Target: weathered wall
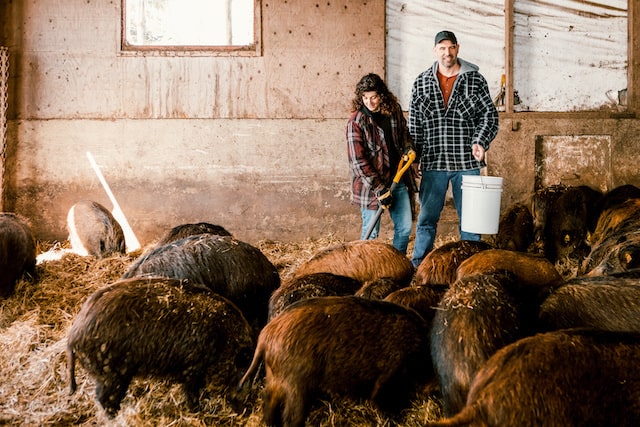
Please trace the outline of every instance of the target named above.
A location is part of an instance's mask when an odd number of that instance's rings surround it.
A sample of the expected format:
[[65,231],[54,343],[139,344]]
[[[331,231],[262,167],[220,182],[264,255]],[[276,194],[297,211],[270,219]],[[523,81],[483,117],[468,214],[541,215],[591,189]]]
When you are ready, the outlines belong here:
[[[3,3],[1,44],[10,47],[10,66],[7,158],[3,187],[3,209],[20,213],[31,219],[38,239],[66,239],[65,220],[70,205],[85,197],[112,207],[87,159],[86,152],[92,152],[141,243],[150,243],[169,227],[186,222],[207,221],[223,225],[241,239],[252,242],[262,239],[294,240],[335,234],[353,240],[359,233],[359,212],[350,204],[344,132],[354,85],[365,72],[385,73],[385,5],[383,0],[312,3],[279,1],[262,3],[263,55],[259,57],[153,56],[120,54],[120,1],[52,0],[14,0]],[[636,98],[633,88],[639,74],[638,9],[630,8],[629,112],[569,114],[501,113],[500,132],[489,153],[489,173],[504,177],[503,205],[522,199],[535,188],[539,164],[549,160],[536,158],[536,145],[566,156],[553,160],[543,179],[570,179],[570,183],[590,182],[605,190],[624,183],[640,184],[637,173],[640,122],[635,117]],[[604,172],[595,177],[586,176],[581,166],[589,161],[588,156],[608,156]],[[579,143],[586,141],[607,141],[596,154],[579,151]],[[553,146],[567,144],[567,150]]]
[[569,185],[586,184],[605,192],[621,184],[629,183],[640,186],[638,168],[640,141],[640,121],[632,118],[615,118],[598,115],[555,116],[550,114],[540,115],[517,114],[501,115],[499,136],[494,141],[488,154],[489,170],[490,174],[503,177],[503,206],[524,199],[536,189],[536,185],[549,185],[561,183]]
[[205,221],[221,224],[245,240],[253,241],[264,238],[297,239],[336,233],[355,239],[359,222],[358,210],[350,205],[344,132],[354,85],[365,72],[384,73],[384,1],[292,2],[262,2],[263,55],[259,57],[153,56],[120,54],[120,0],[110,2],[15,0],[3,7],[3,45],[9,46],[11,54],[7,172],[5,176],[4,210],[18,211],[31,219],[39,239],[64,239],[66,212],[78,199],[89,198],[112,207],[85,155],[91,151],[135,232],[143,245],[177,223]]

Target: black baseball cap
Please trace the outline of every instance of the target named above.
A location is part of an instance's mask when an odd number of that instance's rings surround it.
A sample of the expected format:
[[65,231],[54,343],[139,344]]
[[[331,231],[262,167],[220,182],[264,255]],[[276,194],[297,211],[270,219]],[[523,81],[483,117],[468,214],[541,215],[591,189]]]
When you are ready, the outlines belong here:
[[444,30],[439,32],[438,32],[435,37],[435,45],[436,45],[444,40],[448,40],[452,42],[453,44],[457,44],[457,39],[454,33],[450,31]]

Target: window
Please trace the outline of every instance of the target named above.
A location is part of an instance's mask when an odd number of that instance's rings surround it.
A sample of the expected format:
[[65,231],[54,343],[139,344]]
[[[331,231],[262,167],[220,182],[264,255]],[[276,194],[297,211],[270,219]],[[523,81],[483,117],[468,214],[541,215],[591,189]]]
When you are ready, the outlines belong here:
[[488,82],[492,94],[499,104],[504,81],[509,102],[500,106],[503,112],[530,112],[626,111],[627,103],[629,35],[629,7],[636,0],[596,0],[592,1],[562,0],[547,1],[529,0],[458,0],[451,11],[451,0],[433,0],[426,2],[399,0],[387,0],[387,78],[391,90],[398,95],[404,108],[408,108],[412,83],[417,75],[431,65],[436,59],[432,52],[433,36],[442,29],[454,30],[461,46],[460,57],[478,65]]
[[623,97],[627,87],[628,45],[627,0],[600,0],[591,2],[580,2],[572,0],[560,0],[542,3],[535,0],[514,0],[513,90],[517,91],[521,102],[514,105],[514,111],[578,111],[611,109],[624,111],[627,101]]
[[122,0],[122,51],[177,51],[203,51],[212,53],[256,55],[260,55],[260,14],[260,0]]

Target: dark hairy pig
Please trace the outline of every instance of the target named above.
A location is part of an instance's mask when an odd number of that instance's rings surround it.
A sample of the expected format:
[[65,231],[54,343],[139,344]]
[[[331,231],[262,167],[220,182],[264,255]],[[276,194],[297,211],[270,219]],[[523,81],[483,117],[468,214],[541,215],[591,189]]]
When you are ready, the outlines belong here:
[[36,268],[36,244],[28,221],[15,213],[4,212],[0,214],[0,297],[10,297],[14,292],[17,281],[24,277],[29,277],[34,280],[37,279]]
[[81,200],[74,204],[70,209],[67,216],[67,227],[69,234],[68,240],[74,252],[84,256],[90,255],[99,258],[104,258],[114,255],[126,253],[125,235],[121,226],[109,210],[99,203],[89,200]]
[[640,199],[631,199],[610,207],[601,213],[594,232],[590,239],[591,249],[588,255],[582,262],[578,270],[578,275],[591,275],[595,276],[614,273],[632,269],[640,266]]
[[210,234],[222,236],[229,236],[233,235],[222,226],[205,222],[199,222],[197,223],[189,223],[177,225],[169,230],[160,238],[156,244],[156,246],[161,246],[181,239],[189,236],[201,234]]
[[546,426],[621,426],[630,427],[640,425],[640,337],[639,333],[598,331],[590,329],[570,329],[539,334],[524,338],[503,348],[494,354],[478,372],[471,385],[466,404],[460,412],[450,418],[426,424],[431,427],[476,426],[498,427],[509,426],[533,427]]
[[444,413],[450,416],[459,411],[464,405],[470,385],[476,373],[489,357],[499,349],[530,333],[534,321],[532,313],[537,313],[537,307],[533,308],[525,306],[530,303],[526,292],[519,290],[512,274],[505,272],[497,272],[463,277],[452,284],[442,297],[433,318],[431,333],[431,355],[442,393]]
[[532,244],[534,240],[533,217],[527,204],[522,202],[517,202],[507,208],[506,212],[501,217],[499,223],[498,231],[494,238],[494,246],[499,249],[503,249],[526,252]]
[[362,285],[355,293],[356,296],[375,299],[383,299],[392,292],[402,288],[404,285],[399,283],[392,279],[387,277],[384,277],[372,280],[363,283]]
[[544,256],[545,246],[545,233],[547,229],[547,222],[553,215],[553,205],[559,196],[563,194],[569,186],[561,184],[543,187],[538,189],[531,195],[529,204],[533,222],[533,243],[531,246],[531,252]]
[[292,304],[300,300],[315,297],[352,295],[363,285],[358,281],[350,277],[343,276],[330,273],[313,273],[303,276],[295,277],[282,283],[272,294],[269,301],[269,320],[274,318]]
[[167,378],[182,384],[190,408],[196,408],[200,390],[211,384],[224,388],[236,385],[241,373],[248,366],[253,348],[250,326],[237,307],[228,300],[199,285],[190,285],[177,279],[161,278],[137,278],[118,281],[95,292],[88,298],[75,318],[67,337],[67,355],[71,394],[76,390],[75,367],[76,359],[95,380],[97,400],[110,417],[116,416],[133,377]]
[[154,249],[137,259],[122,276],[122,279],[136,277],[166,277],[187,280],[192,283],[203,284],[213,291],[229,299],[239,307],[257,332],[267,321],[269,299],[272,293],[280,284],[280,277],[276,268],[258,248],[229,236],[220,236],[208,234],[201,234],[187,237]]
[[611,236],[629,233],[638,230],[638,225],[640,222],[640,199],[630,199],[611,206],[601,212],[597,222],[595,230],[590,240],[591,247],[598,246]]
[[431,324],[437,308],[447,289],[447,285],[416,285],[402,288],[392,292],[385,297],[383,300],[391,302],[416,310],[425,320]]
[[588,241],[590,234],[594,232],[601,210],[602,192],[585,185],[568,187],[552,204],[553,216],[547,219],[547,227],[545,233],[545,256],[552,262],[563,261],[576,261],[580,262],[588,255],[590,248]]
[[541,331],[545,331],[569,328],[586,327],[611,331],[635,331],[640,332],[640,279],[605,276],[598,277],[579,277],[569,280],[550,294],[541,304],[539,312],[539,327]]
[[604,194],[601,207],[602,211],[606,210],[614,206],[622,204],[631,199],[640,199],[640,188],[634,185],[630,184],[624,184],[616,187],[609,191]]

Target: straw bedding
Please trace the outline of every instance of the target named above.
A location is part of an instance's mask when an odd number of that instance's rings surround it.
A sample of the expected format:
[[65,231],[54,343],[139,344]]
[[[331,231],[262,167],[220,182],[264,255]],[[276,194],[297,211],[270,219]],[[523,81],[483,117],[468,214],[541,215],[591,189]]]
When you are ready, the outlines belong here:
[[[93,426],[100,425],[125,426],[261,426],[261,380],[255,383],[242,413],[234,412],[223,395],[211,394],[203,398],[201,412],[190,412],[178,385],[157,380],[145,379],[134,380],[116,418],[109,420],[95,399],[94,383],[80,366],[76,366],[77,392],[70,396],[65,353],[67,331],[85,299],[96,290],[118,279],[139,253],[102,259],[74,254],[59,243],[38,242],[39,262],[37,267],[38,281],[24,278],[17,283],[15,295],[0,302],[0,425],[25,426]],[[311,412],[306,424],[316,426],[386,426],[390,425],[419,426],[443,416],[438,398],[433,390],[424,390],[398,420],[387,419],[366,402],[336,401],[319,401]],[[256,244],[277,268],[284,281],[297,266],[321,249],[341,241],[332,236],[321,239],[290,243],[263,241]]]

